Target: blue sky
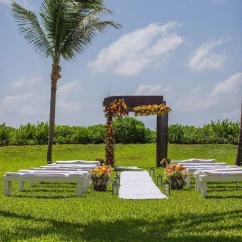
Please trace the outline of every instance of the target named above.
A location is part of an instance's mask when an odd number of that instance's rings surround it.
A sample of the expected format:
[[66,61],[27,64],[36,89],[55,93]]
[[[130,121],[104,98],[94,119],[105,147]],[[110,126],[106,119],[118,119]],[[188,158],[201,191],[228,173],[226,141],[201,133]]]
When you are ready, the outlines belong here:
[[[61,62],[62,72],[62,77],[58,82],[56,120],[56,124],[81,125],[88,126],[105,122],[102,104],[103,99],[108,95],[162,95],[172,109],[168,119],[170,124],[176,123],[200,126],[218,120],[238,121],[240,116],[240,107],[242,96],[242,0],[154,0],[150,1],[130,0],[106,0],[106,6],[115,12],[108,18],[119,23],[123,26],[120,30],[110,29],[103,34],[99,35],[85,51],[74,60]],[[11,16],[9,0],[0,0],[0,122],[12,126],[18,126],[22,124],[48,121],[49,109],[51,61],[40,57],[18,32],[16,24]],[[41,0],[18,0],[19,3],[38,13]],[[155,117],[138,118],[143,121],[147,127],[154,129],[156,124]]]

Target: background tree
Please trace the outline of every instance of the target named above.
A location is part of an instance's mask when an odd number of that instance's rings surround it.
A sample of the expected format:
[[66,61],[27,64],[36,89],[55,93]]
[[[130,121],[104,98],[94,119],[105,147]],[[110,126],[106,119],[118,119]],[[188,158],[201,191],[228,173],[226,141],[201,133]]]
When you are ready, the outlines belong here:
[[240,125],[240,129],[238,142],[237,153],[235,164],[239,166],[242,165],[242,100],[241,102],[241,110]]
[[12,3],[12,10],[13,16],[19,26],[20,34],[24,36],[28,43],[32,44],[36,51],[46,58],[52,58],[51,87],[49,126],[48,139],[47,162],[52,164],[52,149],[54,134],[55,118],[56,98],[57,82],[61,77],[60,73],[61,71],[60,63],[61,59],[69,60],[73,58],[78,54],[83,52],[84,48],[91,43],[97,33],[102,32],[109,26],[117,28],[121,26],[114,22],[101,19],[100,15],[107,13],[111,15],[112,11],[104,7],[103,0],[44,0],[41,6],[39,14],[40,18],[40,23],[37,17],[32,11],[25,9],[15,2]]

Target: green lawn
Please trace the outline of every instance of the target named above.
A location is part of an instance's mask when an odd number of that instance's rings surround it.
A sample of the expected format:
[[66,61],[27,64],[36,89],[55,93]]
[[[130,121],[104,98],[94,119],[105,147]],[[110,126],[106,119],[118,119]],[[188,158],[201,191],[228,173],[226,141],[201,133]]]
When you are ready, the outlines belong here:
[[[200,194],[194,191],[194,183],[191,188],[172,192],[168,200],[122,200],[111,194],[111,185],[106,192],[94,192],[92,188],[81,198],[75,198],[75,184],[41,184],[32,189],[26,185],[26,192],[18,193],[17,188],[17,183],[13,185],[13,192],[11,197],[3,196],[3,185],[1,180],[0,205],[0,241],[78,241],[119,242],[146,241],[150,242],[163,241],[176,241],[183,242],[192,241],[196,242],[219,241],[242,241],[242,228],[241,224],[242,204],[242,183],[213,184],[214,188],[208,190],[208,198],[202,198]],[[0,147],[0,174],[3,175],[7,171],[15,171],[45,165],[46,146],[24,146],[20,147]],[[236,154],[236,146],[230,145],[169,145],[169,157],[173,159],[200,158],[213,158],[233,165]],[[135,145],[116,145],[116,165],[133,165],[148,169],[155,166],[155,144],[139,144]],[[54,145],[53,160],[78,159],[92,160],[98,157],[104,158],[104,145]],[[157,168],[155,174],[164,172],[161,168]]]

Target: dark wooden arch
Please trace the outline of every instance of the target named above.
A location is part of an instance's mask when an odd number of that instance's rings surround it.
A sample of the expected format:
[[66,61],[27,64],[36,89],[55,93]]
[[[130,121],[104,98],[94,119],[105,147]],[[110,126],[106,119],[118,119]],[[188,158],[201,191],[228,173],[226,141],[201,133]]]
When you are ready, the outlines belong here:
[[[168,114],[164,116],[161,116],[157,115],[157,132],[156,153],[156,167],[160,167],[160,162],[163,158],[167,158],[168,148]],[[158,104],[156,105],[162,104],[166,105],[166,101],[164,99],[163,101],[163,96],[112,96],[104,98],[103,105],[107,105],[111,103],[112,101],[120,99],[124,99],[125,102],[128,108],[129,112],[133,112],[134,108],[135,107],[143,105],[149,105]]]

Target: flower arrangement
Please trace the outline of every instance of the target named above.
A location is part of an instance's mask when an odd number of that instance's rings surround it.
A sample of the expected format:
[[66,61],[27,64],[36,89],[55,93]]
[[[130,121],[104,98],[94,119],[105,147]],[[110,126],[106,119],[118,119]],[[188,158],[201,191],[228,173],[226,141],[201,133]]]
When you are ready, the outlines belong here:
[[158,105],[156,104],[152,105],[146,105],[138,106],[134,108],[134,115],[135,117],[139,115],[140,116],[157,115],[163,115],[163,116],[167,114],[171,111],[171,109],[170,107],[163,104]]
[[175,189],[179,190],[184,188],[182,187],[186,184],[185,179],[188,175],[188,174],[184,167],[180,165],[171,165],[169,164],[165,170],[164,172],[164,176],[165,180],[170,182],[171,186],[171,189],[175,190]]
[[161,166],[163,167],[167,167],[167,165],[171,163],[171,159],[169,158],[163,158],[160,163]]
[[107,120],[105,127],[105,132],[106,130],[105,137],[105,154],[106,164],[108,164],[112,166],[114,166],[115,161],[114,158],[114,146],[115,142],[114,137],[114,132],[112,122],[113,117],[118,117],[120,118],[124,116],[128,115],[128,111],[127,106],[123,98],[118,100],[115,100],[108,105],[107,104],[104,108],[105,115]]
[[107,184],[112,174],[112,171],[110,167],[108,166],[99,166],[95,168],[91,171],[91,178],[94,186],[94,190],[101,191],[105,191],[107,187]]
[[118,99],[120,100],[115,100],[108,105],[107,104],[104,108],[105,115],[108,119],[110,116],[115,117],[122,117],[128,115],[128,111],[127,106],[124,100],[125,99]]

